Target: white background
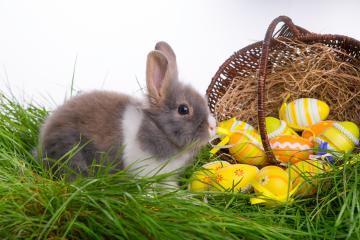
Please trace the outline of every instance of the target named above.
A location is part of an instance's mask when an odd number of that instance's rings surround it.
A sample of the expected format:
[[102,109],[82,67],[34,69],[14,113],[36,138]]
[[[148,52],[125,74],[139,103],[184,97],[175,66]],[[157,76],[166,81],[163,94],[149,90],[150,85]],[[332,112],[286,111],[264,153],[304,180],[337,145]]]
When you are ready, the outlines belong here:
[[0,91],[8,92],[9,88],[18,99],[35,102],[52,108],[62,103],[69,95],[75,60],[77,59],[75,70],[75,89],[81,91],[95,89],[106,89],[120,91],[130,94],[139,93],[138,81],[141,86],[145,86],[145,62],[147,53],[152,49],[157,41],[164,40],[171,44],[177,54],[181,80],[194,84],[195,88],[204,93],[218,67],[235,51],[258,40],[262,40],[268,25],[276,16],[285,15],[291,17],[296,24],[314,32],[341,34],[360,39],[360,1],[345,1],[325,0],[321,1],[249,0],[140,0],[116,1],[64,0],[58,1],[42,0],[0,0]]

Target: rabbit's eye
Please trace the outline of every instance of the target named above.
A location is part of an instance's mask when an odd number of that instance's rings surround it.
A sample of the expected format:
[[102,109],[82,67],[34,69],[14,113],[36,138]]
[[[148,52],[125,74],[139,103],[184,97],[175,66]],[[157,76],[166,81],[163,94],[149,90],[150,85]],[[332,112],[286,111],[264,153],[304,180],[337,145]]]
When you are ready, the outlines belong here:
[[180,115],[184,115],[189,114],[189,108],[186,104],[182,104],[181,105],[180,104],[178,108],[178,112]]

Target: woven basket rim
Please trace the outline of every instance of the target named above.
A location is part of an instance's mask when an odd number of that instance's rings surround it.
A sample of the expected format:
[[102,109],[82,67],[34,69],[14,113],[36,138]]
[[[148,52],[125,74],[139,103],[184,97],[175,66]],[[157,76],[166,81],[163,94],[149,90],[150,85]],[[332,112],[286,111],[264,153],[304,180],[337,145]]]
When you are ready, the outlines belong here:
[[[359,50],[360,48],[360,41],[354,38],[339,34],[323,34],[311,33],[309,32],[308,34],[298,37],[297,40],[306,42],[307,41],[312,41],[317,40],[315,41],[320,42],[320,40],[340,40],[338,39],[344,40],[352,45],[357,46],[359,46]],[[219,77],[223,70],[225,66],[229,65],[229,64],[234,58],[242,53],[254,48],[255,47],[260,46],[263,44],[263,40],[259,41],[258,41],[236,51],[228,58],[225,61],[218,69],[213,77],[212,76],[211,82],[207,89],[206,93],[209,94],[213,88],[216,81]],[[290,39],[286,37],[277,37],[276,39],[280,40],[285,39]]]

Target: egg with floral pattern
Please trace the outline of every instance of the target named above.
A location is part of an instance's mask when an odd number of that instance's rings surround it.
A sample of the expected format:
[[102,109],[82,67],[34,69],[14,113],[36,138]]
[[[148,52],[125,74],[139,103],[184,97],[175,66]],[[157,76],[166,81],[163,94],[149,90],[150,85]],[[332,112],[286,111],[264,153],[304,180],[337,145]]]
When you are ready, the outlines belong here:
[[216,171],[222,168],[230,165],[231,164],[225,161],[215,161],[206,164],[202,166],[200,170],[194,172],[190,179],[190,182],[188,187],[190,191],[197,192],[209,191],[211,188],[212,184],[215,180],[215,176]]
[[249,191],[251,187],[251,183],[259,171],[257,167],[252,165],[244,164],[232,164],[232,165],[219,169],[216,173],[216,185],[214,185],[214,188],[219,191],[245,192]]

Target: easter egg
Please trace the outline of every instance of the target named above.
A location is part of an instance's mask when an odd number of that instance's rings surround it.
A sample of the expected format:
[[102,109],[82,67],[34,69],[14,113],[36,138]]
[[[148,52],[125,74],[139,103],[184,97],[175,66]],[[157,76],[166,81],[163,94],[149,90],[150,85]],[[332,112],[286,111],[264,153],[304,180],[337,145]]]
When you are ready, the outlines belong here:
[[291,127],[297,130],[302,130],[316,123],[326,119],[329,113],[330,109],[328,105],[323,101],[312,98],[301,98],[293,101],[289,103],[283,103],[280,109],[279,114],[280,119],[286,121],[289,125]]
[[307,160],[305,161],[301,161],[294,164],[288,169],[290,177],[292,181],[292,185],[297,188],[295,194],[299,196],[309,196],[315,194],[317,189],[318,182],[312,177],[329,170],[330,168],[325,164],[319,161],[315,160]]
[[238,191],[244,192],[248,191],[251,187],[250,183],[252,182],[258,172],[258,168],[254,166],[246,164],[232,164],[232,165],[219,169],[216,173],[216,177],[215,179],[217,184],[214,188],[219,191],[229,191],[240,192]]
[[283,135],[297,135],[297,133],[295,131],[288,127],[286,122],[282,120],[280,120],[274,117],[266,117],[265,120],[266,126],[266,130],[268,134],[268,138],[271,139],[278,136]]
[[274,198],[274,200],[286,200],[289,194],[289,190],[291,189],[291,181],[289,181],[289,176],[288,172],[281,168],[280,167],[271,165],[272,166],[267,166],[261,169],[255,177],[254,180],[253,186],[256,193],[260,193],[269,198]]
[[215,161],[206,164],[202,166],[202,169],[197,171],[193,173],[192,177],[190,178],[190,182],[188,187],[190,191],[196,192],[209,191],[212,184],[214,182],[215,176],[216,171],[223,167],[229,166],[231,164],[225,161]]
[[209,170],[213,172],[215,172],[221,168],[226,167],[232,164],[228,163],[230,162],[224,161],[222,161],[218,160],[220,161],[216,161],[210,162],[208,163],[203,165],[202,168]]
[[307,160],[312,152],[313,144],[310,140],[303,138],[299,136],[291,135],[281,135],[270,140],[270,145],[277,160],[283,164],[287,164],[289,161],[293,163],[303,160]]
[[319,136],[315,137],[314,141],[319,144],[323,141],[327,142],[329,150],[347,153],[352,151],[359,142],[359,128],[355,123],[347,121],[342,122],[337,122],[333,123],[330,127],[326,128]]
[[314,137],[318,136],[326,129],[332,126],[334,122],[335,121],[321,121],[317,123],[312,125],[308,128],[305,129],[302,133],[302,137],[308,139],[312,141],[314,138]]
[[221,133],[221,129],[227,129],[231,131],[231,132],[238,131],[242,131],[246,132],[246,133],[256,137],[257,133],[256,129],[254,127],[247,123],[236,119],[237,118],[232,118],[227,120],[226,120],[219,123],[218,127],[219,128]]
[[[213,139],[219,138],[222,140],[215,145],[212,144],[212,139],[210,142],[214,147],[210,150],[210,154],[213,155],[217,153],[220,149],[224,149],[225,148],[227,149],[231,147],[229,142],[232,141],[234,144],[234,139],[238,139],[240,143],[241,140],[242,141],[247,138],[245,137],[238,138],[237,136],[233,137],[232,137],[234,134],[240,136],[249,136],[249,138],[253,139],[253,138],[257,139],[257,143],[258,142],[260,141],[260,137],[256,130],[249,124],[245,123],[247,122],[240,121],[235,118],[231,118],[231,119],[226,120],[219,123],[219,125],[216,129],[216,131],[217,137]],[[230,139],[232,138],[233,140]]]
[[254,165],[264,165],[268,162],[260,140],[260,136],[257,134],[255,137],[245,133],[235,133],[230,137],[229,144],[233,146],[229,148],[230,154],[240,163]]

